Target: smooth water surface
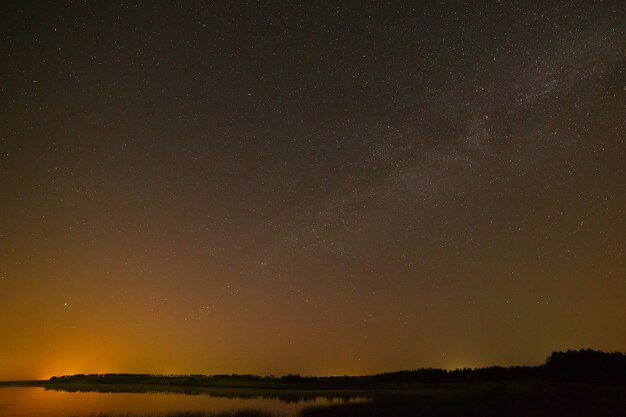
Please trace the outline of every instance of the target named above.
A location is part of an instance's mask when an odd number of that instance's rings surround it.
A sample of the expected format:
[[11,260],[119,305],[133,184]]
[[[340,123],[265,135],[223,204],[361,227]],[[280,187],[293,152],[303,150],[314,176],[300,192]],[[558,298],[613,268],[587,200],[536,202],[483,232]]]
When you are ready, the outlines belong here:
[[254,398],[228,398],[203,394],[191,395],[167,393],[113,393],[91,392],[72,392],[49,390],[39,387],[0,387],[0,417],[54,417],[87,416],[93,413],[107,412],[139,414],[148,413],[164,413],[178,411],[201,411],[214,412],[250,409],[268,411],[288,417],[295,417],[301,409],[311,406],[320,406],[349,401],[360,401],[366,398],[354,398],[348,399],[319,397],[298,401],[285,401],[277,398],[258,397]]

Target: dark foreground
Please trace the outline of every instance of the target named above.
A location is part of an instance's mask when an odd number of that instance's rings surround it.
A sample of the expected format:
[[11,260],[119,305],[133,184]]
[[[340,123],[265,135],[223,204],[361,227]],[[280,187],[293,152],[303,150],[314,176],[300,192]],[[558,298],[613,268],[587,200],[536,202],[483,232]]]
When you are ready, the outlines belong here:
[[[626,416],[626,385],[621,383],[581,382],[571,383],[526,380],[498,382],[421,384],[392,388],[367,390],[368,401],[340,403],[328,406],[304,408],[298,416],[304,417],[354,417],[453,416],[517,416],[532,417],[549,416],[553,417],[614,416]],[[272,397],[287,401],[319,395],[319,392],[302,390],[256,390],[249,389],[228,389],[224,395],[231,397]],[[185,412],[144,415],[140,417],[271,417],[279,415],[264,411],[242,410],[234,412]],[[96,414],[91,417],[131,417],[125,414]],[[81,391],[99,391],[97,386],[84,386]],[[334,392],[335,398],[343,396],[341,392]],[[211,395],[220,395],[213,391]],[[47,389],[63,389],[58,387]]]
[[474,385],[462,385],[426,389],[403,393],[397,392],[375,396],[371,402],[349,404],[304,410],[302,417],[326,416],[330,417],[339,416],[383,417],[390,416],[400,417],[405,416],[518,416],[522,417],[557,416],[626,416],[626,386],[587,383],[581,384],[553,384],[535,383],[530,381],[523,383],[494,383]]
[[[476,416],[549,417],[626,416],[626,386],[620,385],[593,383],[566,384],[562,383],[550,384],[531,381],[514,383],[462,384],[415,387],[407,390],[373,392],[372,400],[367,402],[353,403],[304,409],[300,415],[304,417],[373,417],[436,416],[440,417],[457,416],[471,417]],[[272,413],[248,410],[232,413],[184,413],[165,414],[161,417],[271,417]]]

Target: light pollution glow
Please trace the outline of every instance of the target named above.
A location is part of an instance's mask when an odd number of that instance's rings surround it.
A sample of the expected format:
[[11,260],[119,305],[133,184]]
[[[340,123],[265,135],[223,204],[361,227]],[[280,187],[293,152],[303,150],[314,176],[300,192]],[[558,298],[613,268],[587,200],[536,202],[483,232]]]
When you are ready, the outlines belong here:
[[110,4],[6,5],[2,13],[4,67],[0,133],[0,380],[42,378],[60,374],[114,372],[184,374],[244,373],[361,374],[411,368],[538,364],[553,350],[587,348],[613,351],[626,349],[626,296],[623,90],[623,10],[618,2],[570,2],[489,5],[373,3],[354,9],[343,4],[332,10],[313,4],[287,8],[229,2],[201,6],[154,4],[131,8]]

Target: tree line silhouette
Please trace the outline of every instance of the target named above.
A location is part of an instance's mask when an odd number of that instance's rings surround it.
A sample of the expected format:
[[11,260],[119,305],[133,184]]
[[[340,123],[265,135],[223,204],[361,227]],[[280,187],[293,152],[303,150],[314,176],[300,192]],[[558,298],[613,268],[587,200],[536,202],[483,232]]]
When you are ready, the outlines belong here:
[[504,367],[496,366],[473,369],[469,368],[450,370],[430,368],[392,372],[363,376],[303,376],[295,374],[289,374],[281,377],[269,376],[226,374],[205,376],[201,375],[161,375],[139,374],[82,374],[49,378],[51,383],[145,384],[158,384],[186,386],[228,384],[235,387],[239,384],[252,383],[281,386],[298,385],[298,387],[324,388],[343,387],[373,387],[388,384],[432,383],[444,383],[530,379],[551,380],[565,382],[596,380],[626,382],[626,355],[621,352],[610,353],[588,349],[553,352],[542,365],[532,366],[518,366]]

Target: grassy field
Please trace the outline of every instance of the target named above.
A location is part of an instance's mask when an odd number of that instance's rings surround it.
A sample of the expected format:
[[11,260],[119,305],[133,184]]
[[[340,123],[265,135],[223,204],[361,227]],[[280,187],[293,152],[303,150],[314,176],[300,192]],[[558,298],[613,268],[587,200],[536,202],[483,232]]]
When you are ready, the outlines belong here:
[[478,416],[546,417],[626,416],[626,386],[588,383],[573,384],[524,381],[512,383],[461,384],[438,388],[432,387],[422,390],[403,391],[375,394],[371,402],[334,405],[322,408],[308,408],[301,413],[301,417],[337,417],[342,416],[367,417],[440,416],[438,417],[459,416],[471,417]]

